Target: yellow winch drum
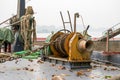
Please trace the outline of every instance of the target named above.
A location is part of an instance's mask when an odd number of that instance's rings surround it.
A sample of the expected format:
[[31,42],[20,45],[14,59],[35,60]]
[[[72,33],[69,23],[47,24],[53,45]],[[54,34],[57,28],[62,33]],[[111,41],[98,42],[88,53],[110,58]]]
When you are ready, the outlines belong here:
[[64,47],[66,37],[70,34],[62,34],[60,37],[56,38],[56,41],[53,45],[56,50],[57,50],[60,55],[60,56],[64,57],[68,57],[68,53],[67,55],[66,51]]
[[83,35],[77,32],[78,33],[73,32],[69,33],[60,32],[60,31],[56,33],[51,37],[50,43],[51,41],[52,43],[50,46],[50,48],[54,56],[58,57],[67,58],[70,60],[89,60],[90,58],[90,53],[92,52],[93,48],[93,42],[90,40],[85,40],[83,36],[81,36]]

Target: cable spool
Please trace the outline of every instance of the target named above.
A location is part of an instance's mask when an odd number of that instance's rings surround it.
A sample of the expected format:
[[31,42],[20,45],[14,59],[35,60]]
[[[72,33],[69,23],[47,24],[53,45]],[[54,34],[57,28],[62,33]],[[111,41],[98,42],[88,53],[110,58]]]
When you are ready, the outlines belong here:
[[69,34],[65,33],[63,34],[59,37],[57,38],[55,43],[54,44],[55,49],[57,50],[62,57],[67,57],[68,55],[65,50],[64,47],[65,40],[66,38]]
[[[54,56],[58,56],[58,57],[62,56],[60,57],[68,57],[68,55],[65,50],[64,47],[66,37],[71,33],[69,30],[63,29],[61,30],[60,30],[52,36],[50,42],[52,42],[52,44],[50,46],[52,53],[53,51]],[[66,32],[68,33],[63,33]],[[62,32],[63,31],[65,32]]]

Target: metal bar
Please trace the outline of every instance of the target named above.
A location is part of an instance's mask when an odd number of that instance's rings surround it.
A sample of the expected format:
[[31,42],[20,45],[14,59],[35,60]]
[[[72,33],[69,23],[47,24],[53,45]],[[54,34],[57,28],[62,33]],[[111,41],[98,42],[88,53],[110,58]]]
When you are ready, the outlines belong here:
[[120,54],[120,52],[112,52],[108,51],[110,52],[103,52],[103,54],[107,54],[111,55],[116,54]]
[[71,23],[69,22],[63,22],[66,23]]
[[88,30],[90,26],[88,25],[85,31],[84,36],[86,35]]
[[70,11],[66,11],[68,12],[69,22],[70,20],[69,24],[70,22],[71,32],[73,32],[72,23],[71,22],[71,18],[69,12]]
[[12,24],[5,26],[3,27],[8,27],[16,24],[22,22],[20,21],[22,20],[18,21]]
[[[11,19],[13,17],[11,17],[6,20],[0,23],[0,25],[1,25]],[[15,17],[17,15],[12,16]]]
[[79,13],[75,13],[74,16],[74,32],[76,32],[76,18],[79,18]]
[[25,0],[18,0],[17,13],[17,17],[18,19],[25,14]]
[[9,20],[10,20],[10,18],[0,23],[0,25],[1,25]]
[[109,31],[107,31],[107,35],[106,46],[106,51],[109,52]]
[[76,14],[74,14],[74,32],[76,32]]
[[[64,21],[61,10],[60,13],[62,20],[64,29],[65,29],[65,25]],[[65,30],[65,32],[66,32],[66,31]]]

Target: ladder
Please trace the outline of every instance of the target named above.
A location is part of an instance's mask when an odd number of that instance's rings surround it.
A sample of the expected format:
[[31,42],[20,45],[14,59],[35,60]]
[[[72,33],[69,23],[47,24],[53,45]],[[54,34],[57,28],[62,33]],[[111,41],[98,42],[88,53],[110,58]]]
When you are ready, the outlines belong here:
[[[62,19],[64,30],[66,29],[65,24],[69,24],[68,23],[70,24],[71,32],[73,32],[72,23],[71,22],[71,18],[69,12],[70,11],[67,11],[69,19],[69,21],[67,22],[64,21],[61,10],[60,13]],[[65,32],[66,32],[66,31],[65,30]]]

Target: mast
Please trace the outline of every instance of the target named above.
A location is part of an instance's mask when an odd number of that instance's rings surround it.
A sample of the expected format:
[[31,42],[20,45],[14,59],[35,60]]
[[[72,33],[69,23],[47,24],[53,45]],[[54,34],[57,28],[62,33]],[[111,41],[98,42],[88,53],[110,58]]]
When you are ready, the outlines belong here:
[[[19,37],[20,34],[19,29],[20,31],[20,24],[16,24],[16,25],[11,26],[14,27],[15,33],[15,37],[16,35],[15,39],[16,37],[15,42],[13,46],[13,52],[16,52],[24,50],[24,43],[23,45],[24,41],[23,43]],[[25,0],[18,0],[17,7],[17,16],[16,17],[18,22],[20,20],[21,16],[23,16],[25,13]]]
[[20,17],[24,15],[25,13],[25,0],[18,0],[17,11],[17,18],[20,19]]

